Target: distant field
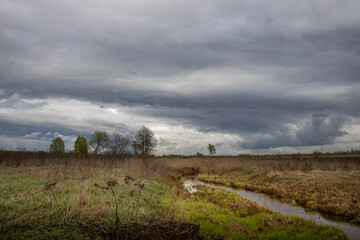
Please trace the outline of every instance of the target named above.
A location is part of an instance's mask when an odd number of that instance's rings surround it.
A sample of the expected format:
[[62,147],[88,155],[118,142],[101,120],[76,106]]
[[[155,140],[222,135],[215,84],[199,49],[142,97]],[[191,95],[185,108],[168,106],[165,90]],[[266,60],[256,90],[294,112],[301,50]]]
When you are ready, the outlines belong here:
[[266,172],[271,171],[302,171],[304,172],[314,170],[320,170],[329,171],[342,170],[346,171],[353,170],[360,170],[360,155],[303,155],[294,154],[294,155],[257,156],[219,157],[189,158],[164,158],[156,159],[156,162],[172,170],[181,171],[185,168],[192,168],[201,173],[225,173],[231,171],[249,169]]

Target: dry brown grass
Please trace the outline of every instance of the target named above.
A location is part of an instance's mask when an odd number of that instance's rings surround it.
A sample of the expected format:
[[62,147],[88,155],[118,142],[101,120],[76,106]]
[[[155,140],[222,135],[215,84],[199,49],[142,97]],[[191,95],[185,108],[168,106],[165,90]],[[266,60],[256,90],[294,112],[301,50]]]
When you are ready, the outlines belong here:
[[68,153],[60,155],[56,155],[45,152],[0,151],[0,166],[5,167],[18,167],[25,166],[29,167],[40,166],[55,166],[54,172],[58,170],[56,166],[63,165],[67,167],[58,171],[67,171],[66,168],[71,168],[71,166],[82,166],[86,168],[86,173],[88,167],[99,167],[120,168],[126,171],[134,171],[138,174],[163,174],[167,172],[182,171],[186,168],[190,172],[212,173],[219,173],[243,169],[258,169],[266,171],[281,171],[298,170],[302,171],[321,170],[331,171],[338,170],[360,170],[360,155],[334,155],[336,154],[324,155],[320,154],[314,155],[300,155],[296,154],[292,155],[246,156],[228,157],[176,158],[151,158],[143,159],[130,155],[89,155],[82,158],[77,158],[72,154]]
[[223,173],[236,170],[241,170],[254,169],[264,171],[294,171],[298,170],[300,171],[323,170],[327,171],[344,170],[346,171],[351,170],[360,170],[360,155],[347,155],[343,156],[339,155],[319,156],[301,156],[295,155],[293,156],[279,156],[275,157],[271,156],[267,157],[219,157],[197,158],[159,158],[154,160],[158,165],[164,167],[170,171],[179,171],[181,172],[185,169],[193,169],[197,172],[204,173]]
[[236,171],[223,174],[200,175],[199,179],[209,182],[222,184],[235,187],[241,187],[249,190],[263,192],[283,199],[290,202],[299,204],[311,209],[323,212],[342,216],[349,220],[353,221],[360,222],[360,171],[356,170],[347,171],[341,170],[332,171],[316,170],[306,172],[300,171],[256,171],[250,172]]

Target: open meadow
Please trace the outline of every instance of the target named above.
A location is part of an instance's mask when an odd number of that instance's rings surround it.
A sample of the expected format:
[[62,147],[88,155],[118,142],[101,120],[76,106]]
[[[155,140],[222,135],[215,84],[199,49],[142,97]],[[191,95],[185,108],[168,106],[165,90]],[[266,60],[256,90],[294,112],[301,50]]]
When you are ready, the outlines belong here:
[[35,158],[30,154],[23,153],[9,157],[2,156],[0,172],[0,239],[7,239],[348,239],[343,231],[332,226],[321,226],[296,216],[287,216],[274,211],[230,191],[198,185],[196,193],[191,194],[182,186],[181,177],[185,175],[199,175],[200,180],[264,192],[310,208],[340,215],[349,220],[359,221],[359,164],[358,157],[315,159],[308,157],[302,159],[288,158],[243,158],[239,157],[217,158],[151,158],[146,160],[129,156],[119,158],[91,157],[85,158],[42,156]]

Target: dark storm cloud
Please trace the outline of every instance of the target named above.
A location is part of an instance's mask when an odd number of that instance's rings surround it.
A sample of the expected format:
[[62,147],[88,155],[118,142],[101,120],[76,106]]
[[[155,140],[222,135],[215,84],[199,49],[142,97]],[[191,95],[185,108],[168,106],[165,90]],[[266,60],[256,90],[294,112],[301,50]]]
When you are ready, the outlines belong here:
[[[300,146],[319,145],[322,136],[324,139],[324,144],[332,144],[336,137],[342,136],[346,134],[342,129],[345,125],[350,122],[351,116],[358,117],[358,112],[353,112],[352,103],[320,101],[315,102],[311,99],[297,99],[273,97],[255,96],[228,96],[221,99],[208,99],[207,103],[199,101],[194,104],[198,107],[190,107],[185,109],[169,108],[164,109],[160,108],[153,108],[141,112],[141,114],[153,117],[166,117],[179,120],[183,123],[190,127],[195,127],[204,132],[212,132],[237,133],[246,139],[239,145],[243,148],[257,149],[273,147],[288,146]],[[288,126],[290,124],[294,125],[298,128],[295,130]],[[349,111],[344,111],[343,107],[347,107]],[[310,116],[303,116],[310,113]]]
[[[323,138],[324,144],[330,144],[335,138],[339,136],[343,136],[346,132],[341,130],[345,123],[350,120],[343,116],[329,116],[329,114],[320,113],[312,114],[312,118],[311,122],[308,122],[303,126],[300,129],[296,134],[298,138],[301,142],[306,144],[313,145],[319,144],[319,135]],[[322,136],[327,136],[325,138]]]
[[298,124],[298,130],[291,132],[287,127],[279,128],[270,134],[256,135],[249,136],[245,141],[239,144],[242,147],[252,149],[274,148],[284,146],[304,146],[326,144],[333,144],[336,137],[343,136],[348,133],[342,130],[342,129],[346,123],[349,123],[350,119],[347,117],[339,115],[330,115],[326,113],[317,112],[313,114],[310,119],[301,124]]
[[[24,3],[3,0],[0,9],[0,88],[4,93],[0,97],[5,100],[0,107],[10,107],[19,97],[44,99],[55,97],[74,98],[100,104],[113,103],[125,106],[147,106],[135,111],[140,115],[158,118],[170,123],[176,122],[206,132],[234,133],[244,137],[241,147],[254,149],[283,146],[298,146],[317,145],[319,136],[323,136],[327,144],[333,143],[336,138],[344,135],[343,127],[353,118],[360,119],[360,18],[357,11],[360,7],[358,1],[308,1],[293,3],[286,1],[196,1],[176,1],[169,3],[156,1],[138,2],[107,1],[103,2],[39,1],[28,1]],[[241,69],[256,77],[242,79],[241,74],[233,69]],[[257,75],[261,75],[259,82],[255,84]],[[16,128],[8,122],[8,128]],[[46,130],[36,128],[33,132]],[[96,125],[107,125],[104,121]],[[19,130],[18,135],[27,132]],[[201,72],[198,77],[192,75]],[[288,126],[297,126],[296,130]]]
[[[59,132],[65,135],[86,135],[89,133],[87,132],[75,131],[72,129],[67,128],[62,126],[54,125],[50,124],[50,123],[45,126],[40,124],[38,125],[33,125],[15,123],[7,121],[1,119],[0,122],[0,127],[1,135],[3,135],[13,137],[22,137],[30,134],[35,132],[39,132],[43,134],[45,134],[49,132]],[[40,136],[36,136],[36,138],[40,138]]]

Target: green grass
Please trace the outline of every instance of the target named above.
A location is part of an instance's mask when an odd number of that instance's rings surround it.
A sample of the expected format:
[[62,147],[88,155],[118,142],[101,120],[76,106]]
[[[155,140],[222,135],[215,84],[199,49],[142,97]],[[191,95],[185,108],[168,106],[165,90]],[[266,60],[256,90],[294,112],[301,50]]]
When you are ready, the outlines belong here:
[[[115,238],[118,234],[122,239],[127,235],[141,240],[145,235],[152,239],[157,239],[160,231],[171,235],[174,231],[185,232],[197,224],[200,229],[194,228],[197,233],[190,235],[184,235],[182,239],[199,238],[197,231],[204,239],[214,239],[218,238],[231,239],[347,239],[343,232],[333,227],[319,226],[299,218],[281,215],[242,197],[235,193],[223,190],[200,186],[199,191],[191,195],[181,188],[179,181],[171,180],[177,177],[164,178],[152,176],[133,175],[129,183],[125,182],[126,175],[120,168],[70,168],[66,166],[55,167],[29,167],[0,169],[0,239],[94,239]],[[116,205],[119,222],[116,222]],[[54,187],[49,187],[49,183],[56,183]],[[112,182],[117,183],[110,187]],[[142,189],[139,184],[143,184]]]
[[252,201],[246,199],[235,193],[220,189],[215,189],[203,186],[199,186],[199,190],[189,198],[183,201],[183,205],[186,210],[185,216],[192,222],[200,225],[200,231],[201,235],[207,238],[246,239],[346,239],[345,234],[336,228],[325,226],[320,226],[295,216],[286,216],[259,205]]
[[[106,176],[101,175],[86,179],[78,178],[45,176],[36,176],[36,174],[19,172],[1,173],[0,178],[0,239],[19,239],[23,238],[46,239],[52,238],[81,239],[87,239],[95,237],[101,237],[101,234],[107,234],[114,230],[116,219],[116,207],[113,189],[118,205],[117,214],[121,225],[125,225],[129,223],[147,224],[149,219],[155,220],[171,213],[171,196],[169,186],[159,179],[148,178],[139,176],[127,184],[123,181],[124,177],[123,173],[109,171]],[[106,182],[115,180],[117,184],[109,189]],[[57,183],[54,187],[44,190],[44,186],[49,183]],[[100,229],[100,235],[90,229]],[[144,188],[140,188],[137,183],[144,184]]]

